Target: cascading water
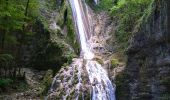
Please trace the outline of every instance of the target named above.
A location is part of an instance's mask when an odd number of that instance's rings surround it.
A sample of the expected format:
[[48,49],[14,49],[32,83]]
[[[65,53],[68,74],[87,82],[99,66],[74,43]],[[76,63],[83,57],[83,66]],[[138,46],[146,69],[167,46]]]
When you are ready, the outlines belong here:
[[[84,58],[88,59],[92,59],[94,55],[92,55],[94,54],[90,51],[89,46],[87,42],[87,37],[90,32],[89,21],[87,16],[86,14],[88,13],[85,13],[84,8],[85,7],[82,7],[87,5],[83,5],[81,0],[70,0],[70,2],[71,6],[74,19],[76,25],[75,25],[77,29],[79,37],[80,43],[81,43],[81,47]],[[86,11],[88,10],[87,8]]]
[[[78,34],[81,46],[81,57],[73,62],[71,66],[75,68],[76,66],[77,68],[77,75],[78,83],[76,86],[76,94],[77,94],[75,99],[78,100],[79,98],[80,90],[82,90],[82,80],[81,75],[83,67],[84,66],[87,71],[88,77],[92,88],[91,93],[91,99],[94,100],[115,100],[115,93],[114,95],[115,89],[115,84],[113,88],[113,86],[111,82],[108,77],[107,73],[100,63],[95,60],[95,53],[93,53],[91,49],[92,47],[91,43],[88,42],[90,38],[91,38],[93,34],[92,32],[93,32],[90,24],[93,24],[91,22],[90,14],[88,10],[88,6],[86,5],[85,1],[81,0],[69,0],[71,7],[74,20],[76,28],[76,30]],[[66,93],[66,95],[61,97],[65,100],[71,94],[68,92],[72,90],[66,88],[68,88],[69,87],[65,87]],[[51,87],[51,91],[53,91],[55,87],[56,81],[56,76]],[[83,97],[83,94],[81,94],[81,97]],[[74,77],[71,78],[71,79],[72,80]],[[74,75],[75,74],[71,75],[74,76]],[[60,84],[60,82],[57,83]]]
[[[84,17],[88,17],[84,15],[87,12],[83,12],[86,10],[87,11],[88,9],[83,8],[83,4],[81,3],[84,1],[78,0],[70,0],[70,2],[74,18],[75,23],[76,21],[76,25],[80,38],[81,45],[82,51],[83,53],[84,51],[84,59],[88,60],[87,61],[86,65],[86,69],[88,73],[90,81],[92,85],[93,90],[92,99],[95,100],[115,100],[114,91],[116,90],[113,87],[111,82],[108,77],[106,72],[102,67],[97,61],[93,61],[92,58],[94,58],[94,54],[90,51],[90,47],[89,49],[90,44],[87,43],[87,39],[86,35],[88,31],[89,32],[86,26],[85,22],[89,22],[88,18],[84,19],[82,18]],[[98,1],[99,0],[95,0],[97,4]],[[86,6],[85,3],[84,5]]]
[[99,0],[94,0],[95,4],[98,4]]

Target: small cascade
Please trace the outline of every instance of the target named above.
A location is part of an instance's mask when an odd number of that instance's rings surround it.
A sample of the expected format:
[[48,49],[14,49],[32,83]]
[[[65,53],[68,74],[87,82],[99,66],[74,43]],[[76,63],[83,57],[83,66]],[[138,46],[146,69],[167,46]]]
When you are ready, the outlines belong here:
[[[54,78],[49,92],[50,96],[48,97],[46,98],[48,98],[53,95],[57,95],[57,97],[61,97],[57,99],[60,99],[67,100],[68,97],[72,95],[71,94],[73,91],[74,89],[74,93],[75,95],[71,98],[75,98],[73,99],[78,100],[80,98],[79,95],[83,96],[83,94],[84,93],[80,92],[82,88],[82,71],[83,63],[83,59],[79,58],[80,59],[74,59],[73,63],[65,69],[61,69],[59,72],[59,74],[57,74]],[[62,91],[61,93],[63,94],[59,94],[58,91]],[[52,99],[51,97],[50,99]]]
[[[89,76],[90,82],[92,86],[92,92],[93,90],[92,96],[92,100],[115,100],[114,91],[115,93],[115,87],[113,87],[111,81],[110,81],[106,72],[98,62],[93,60],[94,56],[95,56],[93,52],[92,52],[90,48],[92,43],[88,43],[87,40],[87,34],[90,34],[87,32],[91,32],[89,30],[89,24],[90,20],[88,20],[88,16],[85,15],[90,15],[87,13],[89,9],[84,8],[84,6],[88,7],[87,6],[84,1],[80,0],[70,0],[70,2],[74,19],[78,33],[80,37],[79,39],[81,43],[81,46],[83,54],[84,60],[86,60],[86,64],[85,66]],[[96,5],[98,2],[98,0],[95,0]],[[85,12],[86,10],[87,12]]]
[[[92,30],[93,30],[92,23],[93,22],[90,13],[86,4],[84,0],[69,0],[72,9],[72,13],[75,24],[76,30],[79,37],[80,42],[81,46],[81,54],[79,59],[73,60],[73,62],[69,67],[64,70],[61,70],[61,73],[60,73],[55,77],[50,90],[51,94],[58,94],[59,99],[63,98],[61,99],[65,100],[69,98],[69,100],[77,100],[82,99],[84,100],[87,95],[87,89],[91,91],[91,94],[89,95],[89,99],[96,100],[115,100],[115,85],[113,85],[109,79],[107,72],[105,70],[102,65],[96,60],[95,59],[96,56],[94,50],[91,49],[98,46],[98,42],[101,39],[94,39],[98,41],[94,43],[92,42],[94,41],[90,41],[90,37],[92,39],[96,38]],[[63,91],[60,95],[57,91]],[[87,80],[81,77],[84,77],[87,76]],[[99,49],[103,46],[99,45]],[[98,3],[98,0],[95,0],[96,3]],[[74,80],[78,79],[77,80],[77,81]],[[56,87],[58,86],[59,88]]]
[[97,5],[99,2],[99,0],[94,0],[95,4]]
[[89,60],[88,62],[87,60],[86,68],[88,72],[89,78],[92,85],[93,93],[92,100],[115,100],[114,91],[115,91],[115,87],[113,87],[111,82],[108,77],[106,71],[102,68],[101,63],[100,65],[97,61],[93,61]]

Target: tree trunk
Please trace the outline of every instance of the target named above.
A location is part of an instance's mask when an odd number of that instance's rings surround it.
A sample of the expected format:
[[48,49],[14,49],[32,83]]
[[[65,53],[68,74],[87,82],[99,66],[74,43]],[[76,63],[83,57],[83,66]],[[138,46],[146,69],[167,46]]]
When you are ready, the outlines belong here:
[[6,32],[5,31],[2,33],[2,37],[1,46],[2,54],[4,50],[5,38]]
[[30,0],[28,0],[26,6],[25,15],[26,17],[28,13],[28,9]]
[[[2,35],[2,39],[1,43],[2,42],[1,46],[2,54],[4,50],[5,38],[7,31],[7,29],[4,29]],[[8,0],[6,0],[6,11],[8,8]],[[8,20],[8,16],[6,16],[5,15],[4,20]]]

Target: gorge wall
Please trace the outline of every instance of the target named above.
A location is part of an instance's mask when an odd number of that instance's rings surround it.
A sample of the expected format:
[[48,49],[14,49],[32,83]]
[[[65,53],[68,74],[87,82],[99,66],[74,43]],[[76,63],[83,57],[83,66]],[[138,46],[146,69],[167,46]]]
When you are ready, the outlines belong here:
[[147,12],[143,17],[141,20],[141,23],[137,26],[135,30],[128,49],[127,52],[128,59],[127,62],[127,66],[122,74],[119,74],[116,79],[118,100],[169,100],[170,98],[170,76],[170,40],[170,34],[168,30],[168,25],[167,27],[169,15],[167,11],[169,5],[168,0],[155,0],[151,5]]
[[50,68],[55,70],[59,70],[64,63],[66,64],[71,62],[72,58],[76,56],[77,53],[78,55],[79,49],[79,44],[76,38],[75,30],[74,30],[72,21],[71,10],[67,0],[51,0],[53,1],[47,0],[40,0],[38,5],[41,5],[39,9],[40,14],[41,15],[37,16],[36,22],[32,25],[28,26],[30,30],[32,30],[33,35],[29,35],[22,37],[24,38],[26,42],[25,43],[22,47],[23,54],[22,55],[22,62],[24,66],[28,67],[32,67],[38,69],[48,69]]
[[[93,19],[92,26],[94,26],[93,35],[88,42],[93,43],[92,50],[96,56],[93,60],[102,65],[102,66],[108,73],[108,75],[112,82],[116,84],[116,100],[170,100],[170,40],[169,19],[170,15],[167,11],[170,6],[169,5],[170,0],[154,0],[153,1],[143,16],[143,13],[146,6],[141,6],[141,19],[139,20],[138,25],[131,23],[127,20],[132,17],[127,17],[131,12],[135,19],[137,15],[130,9],[134,10],[133,5],[135,0],[126,0],[130,3],[125,2],[123,9],[117,10],[120,13],[108,14],[109,11],[114,9],[111,7],[122,7],[119,5],[115,6],[117,2],[122,0],[85,0],[87,3]],[[22,46],[22,52],[20,55],[22,60],[20,65],[24,67],[30,67],[38,69],[53,69],[53,71],[49,70],[44,77],[42,76],[40,80],[41,86],[36,86],[38,89],[33,88],[32,90],[36,90],[36,94],[31,91],[29,96],[22,95],[23,99],[34,98],[30,95],[34,95],[36,97],[49,95],[46,99],[53,100],[57,100],[62,98],[70,100],[79,99],[89,100],[91,97],[92,87],[96,85],[97,81],[90,83],[86,66],[87,61],[80,57],[79,59],[75,58],[80,54],[78,37],[74,28],[74,24],[72,19],[71,8],[68,2],[70,0],[38,0],[40,7],[40,15],[36,17],[35,23],[29,23],[26,28],[33,34],[29,35],[21,36],[24,42]],[[126,55],[121,54],[122,58],[118,55],[116,53],[124,52],[118,49],[121,44],[117,43],[118,37],[123,40],[127,40],[131,37],[128,47],[126,51],[127,57],[126,67],[125,68]],[[118,14],[123,14],[124,12],[126,16],[121,28],[130,28],[130,29],[129,33],[126,30],[121,31],[116,35],[117,27],[119,23],[120,17],[114,17]],[[136,26],[132,35],[128,35],[133,27]],[[98,5],[93,1],[99,1],[103,2]],[[56,75],[53,82],[51,81],[55,73]],[[39,73],[35,73],[36,76],[39,76]],[[131,10],[124,10],[128,8]],[[114,5],[109,6],[111,3]],[[136,10],[135,13],[140,11]],[[96,76],[100,76],[97,73]],[[54,74],[52,74],[54,70]]]

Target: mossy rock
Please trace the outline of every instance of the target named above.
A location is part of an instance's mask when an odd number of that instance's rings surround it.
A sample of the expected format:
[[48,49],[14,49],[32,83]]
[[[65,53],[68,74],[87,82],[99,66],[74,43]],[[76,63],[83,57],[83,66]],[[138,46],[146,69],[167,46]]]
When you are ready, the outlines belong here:
[[116,96],[118,100],[124,100],[128,98],[129,94],[126,93],[129,93],[129,89],[128,86],[129,88],[128,84],[128,80],[124,80],[127,79],[128,75],[125,73],[120,73],[122,74],[118,74],[116,77],[116,82],[115,80],[116,88]]
[[94,58],[94,60],[98,62],[98,63],[102,65],[103,63],[104,65],[104,61],[103,60],[98,58]]
[[166,94],[168,93],[164,94],[161,94],[161,96],[160,100],[170,100],[170,94]]
[[40,94],[44,95],[47,94],[48,91],[50,87],[53,80],[53,71],[52,70],[48,70],[45,75],[42,82],[41,81],[42,84],[41,85],[42,91],[41,89]]
[[117,60],[119,59],[111,59],[111,65],[114,69],[116,67],[121,63]]

